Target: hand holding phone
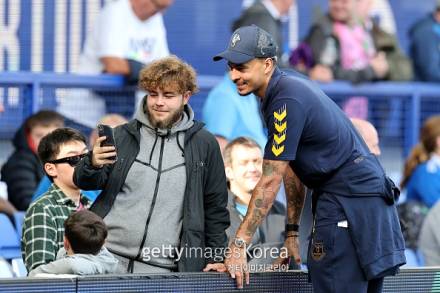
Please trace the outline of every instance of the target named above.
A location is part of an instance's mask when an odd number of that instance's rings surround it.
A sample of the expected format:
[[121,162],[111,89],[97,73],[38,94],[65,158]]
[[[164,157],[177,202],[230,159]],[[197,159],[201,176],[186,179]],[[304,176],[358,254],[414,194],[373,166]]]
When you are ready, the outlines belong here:
[[[108,157],[107,156],[109,152],[115,153],[116,151],[116,145],[114,137],[113,128],[107,125],[100,124],[97,126],[99,138],[98,143],[100,140],[100,148],[98,156],[99,154],[99,160],[107,160],[107,164],[109,159],[111,161],[115,161],[117,160],[117,156],[116,155]],[[101,149],[106,147],[112,147],[115,149],[111,150],[107,150],[101,151],[103,150]],[[105,136],[105,139],[102,138]],[[96,150],[94,150],[95,154]]]
[[113,133],[113,129],[109,126],[108,125],[98,124],[97,129],[98,127],[98,133],[99,137],[103,137],[104,136],[106,137],[104,141],[102,143],[101,141],[101,146],[116,146]]

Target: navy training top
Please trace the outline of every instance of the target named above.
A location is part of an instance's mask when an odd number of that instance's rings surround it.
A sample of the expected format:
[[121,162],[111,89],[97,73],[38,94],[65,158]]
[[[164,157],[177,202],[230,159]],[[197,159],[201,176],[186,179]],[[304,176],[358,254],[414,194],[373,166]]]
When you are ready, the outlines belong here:
[[[268,129],[268,141],[265,148],[264,158],[270,160],[278,160],[289,161],[292,168],[301,181],[309,188],[322,188],[329,187],[328,192],[339,194],[356,193],[340,185],[342,181],[351,185],[367,182],[354,182],[357,180],[343,180],[334,174],[341,169],[350,169],[349,176],[355,178],[367,175],[367,179],[379,179],[383,173],[383,169],[375,158],[364,160],[363,158],[372,157],[367,147],[346,115],[316,84],[300,74],[288,75],[276,68],[270,80],[262,106],[263,115]],[[340,184],[330,184],[337,180]],[[351,168],[350,163],[356,164]],[[368,168],[361,168],[366,164]],[[370,193],[376,193],[372,189]]]
[[368,280],[396,273],[398,266],[405,264],[404,243],[394,203],[396,198],[392,181],[388,180],[377,158],[369,152],[368,148],[350,121],[338,106],[311,81],[299,74],[287,75],[276,69],[271,77],[263,104],[262,109],[269,133],[268,142],[265,148],[264,159],[288,161],[295,173],[305,185],[319,194],[328,193],[336,196],[343,209],[350,226],[349,231],[357,252],[360,264]]

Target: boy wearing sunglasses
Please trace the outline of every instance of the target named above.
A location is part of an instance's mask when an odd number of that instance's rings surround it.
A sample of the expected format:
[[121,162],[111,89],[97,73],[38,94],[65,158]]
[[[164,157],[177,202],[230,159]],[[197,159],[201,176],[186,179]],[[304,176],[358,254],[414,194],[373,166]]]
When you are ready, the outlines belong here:
[[48,191],[38,200],[31,204],[26,213],[25,220],[23,226],[23,235],[21,240],[22,254],[23,259],[28,271],[31,271],[40,265],[48,263],[54,260],[59,249],[63,247],[64,226],[64,222],[69,215],[73,212],[81,209],[88,208],[90,204],[89,200],[80,193],[80,189],[73,183],[73,176],[74,168],[87,153],[86,139],[81,133],[76,130],[69,128],[59,128],[44,137],[41,141],[38,148],[38,154],[44,167],[44,170],[52,182],[52,184]]

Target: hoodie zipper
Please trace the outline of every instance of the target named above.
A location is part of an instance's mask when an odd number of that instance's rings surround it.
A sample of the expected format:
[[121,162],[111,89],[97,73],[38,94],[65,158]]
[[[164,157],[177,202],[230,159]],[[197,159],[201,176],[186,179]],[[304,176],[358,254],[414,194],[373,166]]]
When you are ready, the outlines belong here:
[[[154,193],[146,223],[142,240],[139,249],[138,253],[135,259],[133,260],[138,260],[142,253],[143,247],[144,247],[148,231],[149,225],[152,215],[154,207],[156,202],[162,170],[162,163],[165,140],[165,137],[161,136],[161,144],[159,158],[158,168],[156,182]],[[130,264],[129,262],[128,272],[132,273],[134,268],[134,263],[131,264],[131,268],[130,269]]]

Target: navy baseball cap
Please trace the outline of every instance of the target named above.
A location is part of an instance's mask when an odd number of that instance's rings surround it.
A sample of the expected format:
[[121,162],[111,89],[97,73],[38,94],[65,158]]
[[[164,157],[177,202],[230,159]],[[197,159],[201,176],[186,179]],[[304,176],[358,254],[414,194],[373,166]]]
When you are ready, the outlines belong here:
[[234,31],[230,40],[228,48],[224,51],[213,57],[214,62],[224,59],[234,64],[243,64],[255,58],[271,58],[277,55],[277,46],[271,35],[256,25],[248,26],[241,27]]

